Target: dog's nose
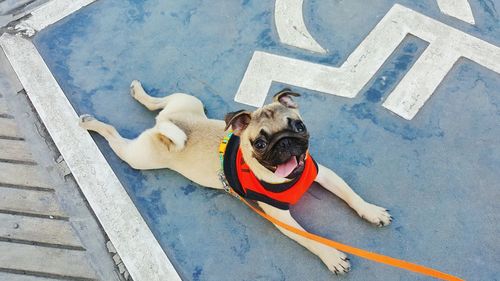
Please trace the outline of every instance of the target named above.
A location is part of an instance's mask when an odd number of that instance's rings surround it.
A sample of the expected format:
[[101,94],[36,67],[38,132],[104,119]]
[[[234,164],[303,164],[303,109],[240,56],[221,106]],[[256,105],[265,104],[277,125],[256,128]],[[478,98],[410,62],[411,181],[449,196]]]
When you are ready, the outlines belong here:
[[279,146],[282,148],[287,148],[291,146],[292,144],[292,143],[291,139],[287,138],[284,138],[279,141]]

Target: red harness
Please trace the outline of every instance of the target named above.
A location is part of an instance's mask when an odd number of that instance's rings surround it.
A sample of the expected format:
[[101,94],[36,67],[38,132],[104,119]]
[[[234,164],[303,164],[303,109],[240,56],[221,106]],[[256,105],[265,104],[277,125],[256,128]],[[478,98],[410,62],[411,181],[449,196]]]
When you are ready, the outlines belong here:
[[240,137],[230,134],[222,140],[219,152],[225,178],[233,190],[242,197],[263,202],[284,210],[289,209],[289,206],[295,204],[303,195],[308,190],[318,174],[318,167],[308,152],[305,159],[304,169],[300,176],[288,182],[277,184],[272,184],[260,181],[254,174],[244,160],[239,145]]
[[[248,193],[249,190],[274,200],[292,205],[296,203],[310,187],[317,175],[317,168],[309,154],[306,157],[304,170],[299,178],[290,181],[294,184],[285,183],[286,186],[283,191],[276,192],[272,191],[275,188],[266,188],[261,181],[257,178],[244,161],[242,156],[241,149],[238,149],[236,160],[237,175],[245,193]],[[281,185],[273,184],[269,186],[277,187]]]

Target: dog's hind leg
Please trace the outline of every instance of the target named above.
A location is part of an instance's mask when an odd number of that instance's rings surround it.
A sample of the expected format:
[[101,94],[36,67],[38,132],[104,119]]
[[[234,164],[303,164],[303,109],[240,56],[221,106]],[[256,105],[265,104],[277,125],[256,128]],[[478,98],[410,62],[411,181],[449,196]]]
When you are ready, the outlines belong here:
[[153,97],[146,93],[141,84],[138,80],[133,80],[130,86],[130,92],[133,97],[151,111],[163,109],[160,115],[183,112],[181,113],[189,113],[201,116],[206,117],[204,111],[204,107],[201,101],[197,98],[193,96],[181,93],[174,93],[170,95],[163,97]]
[[124,158],[126,147],[130,141],[130,140],[123,138],[114,127],[110,125],[100,121],[96,119],[90,115],[80,115],[79,125],[83,128],[92,131],[94,131],[98,133],[106,139],[112,148],[115,153],[121,158],[125,160]]
[[133,80],[130,86],[130,93],[132,97],[133,97],[151,111],[163,109],[166,106],[167,102],[167,97],[157,98],[158,97],[153,97],[146,93],[142,86],[142,84],[137,80]]
[[[350,265],[349,260],[345,254],[333,248],[309,239],[275,225],[282,233],[306,248],[316,255],[323,261],[330,271],[336,274],[340,274],[347,273],[350,269]],[[282,222],[294,227],[300,230],[304,230],[292,216],[289,210],[282,210],[261,202],[258,203],[265,213]]]
[[[164,143],[170,146],[174,145],[177,150],[177,143],[180,143],[183,148],[185,140],[181,137],[186,136],[182,131],[178,132],[179,128],[176,129],[164,124],[161,128],[155,128],[147,130],[141,134],[138,138],[132,140],[123,138],[113,126],[100,121],[89,115],[81,115],[79,123],[81,127],[88,130],[97,132],[106,139],[113,150],[122,160],[126,162],[132,167],[136,169],[153,169],[166,168],[166,164],[160,156],[153,143]],[[168,138],[163,134],[167,134]]]

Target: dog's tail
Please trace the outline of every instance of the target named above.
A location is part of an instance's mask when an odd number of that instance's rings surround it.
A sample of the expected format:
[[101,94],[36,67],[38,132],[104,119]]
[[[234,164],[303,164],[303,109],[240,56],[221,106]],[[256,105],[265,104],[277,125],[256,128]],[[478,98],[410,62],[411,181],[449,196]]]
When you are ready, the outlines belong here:
[[158,139],[167,147],[169,151],[181,151],[185,146],[187,140],[187,136],[183,130],[173,123],[169,121],[164,121],[159,124],[156,127]]

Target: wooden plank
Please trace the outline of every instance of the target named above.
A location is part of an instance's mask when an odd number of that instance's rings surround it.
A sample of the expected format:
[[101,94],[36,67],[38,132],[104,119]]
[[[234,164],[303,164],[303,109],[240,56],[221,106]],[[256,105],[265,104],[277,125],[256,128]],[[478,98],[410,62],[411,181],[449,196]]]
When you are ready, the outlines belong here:
[[29,190],[0,187],[0,211],[10,213],[22,213],[46,217],[52,216],[55,218],[66,218],[66,216],[60,208],[53,192]]
[[85,251],[79,251],[53,248],[5,242],[0,242],[0,268],[6,270],[35,272],[48,275],[72,278],[87,278],[90,280],[96,280],[95,273],[88,263]]
[[75,234],[69,222],[65,221],[42,218],[29,217],[17,215],[4,214],[0,213],[0,238],[19,240],[44,244],[58,245],[77,249],[83,249],[81,243]]
[[56,279],[48,278],[33,276],[22,274],[17,274],[4,272],[0,272],[0,280],[7,281],[61,281],[61,279]]
[[15,138],[23,138],[19,131],[18,132],[17,126],[14,120],[5,118],[0,118],[0,136],[4,137]]
[[15,185],[28,186],[48,188],[51,188],[45,179],[41,174],[42,170],[38,166],[17,164],[8,163],[4,163],[0,162],[0,186],[3,182],[3,184]]
[[0,159],[9,160],[21,161],[34,163],[35,161],[25,141],[18,140],[14,140],[0,139]]

